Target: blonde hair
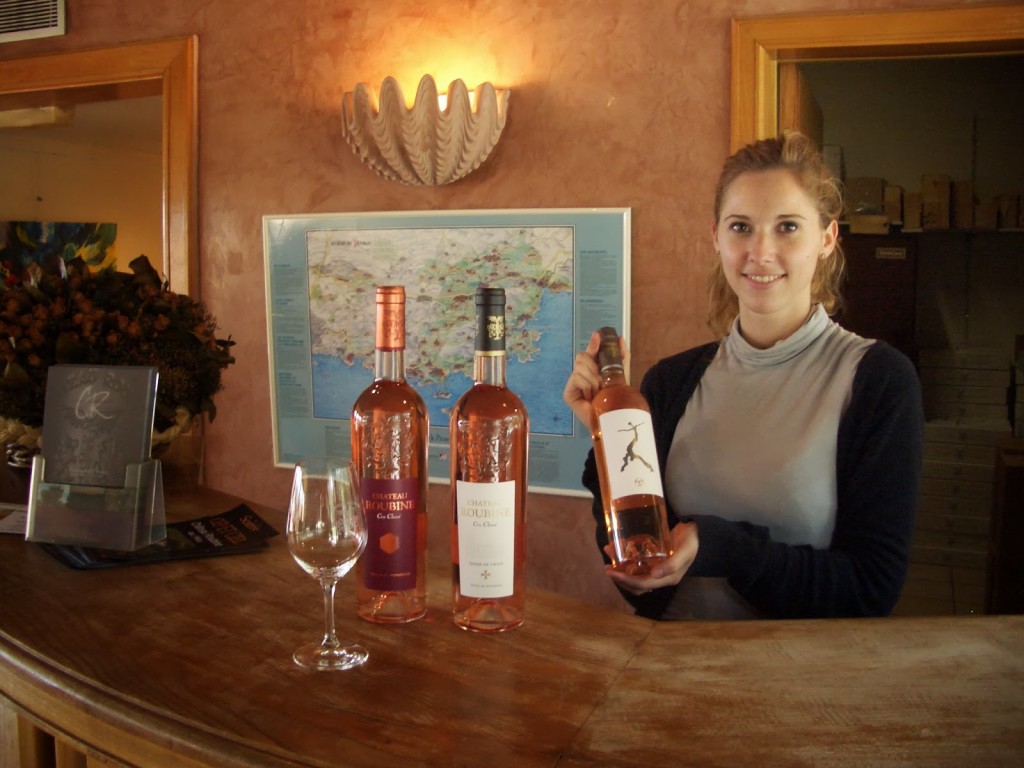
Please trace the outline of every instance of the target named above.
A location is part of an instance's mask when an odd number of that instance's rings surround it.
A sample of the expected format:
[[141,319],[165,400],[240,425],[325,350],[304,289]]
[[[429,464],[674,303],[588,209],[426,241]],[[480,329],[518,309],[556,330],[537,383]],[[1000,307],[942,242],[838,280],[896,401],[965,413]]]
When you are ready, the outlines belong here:
[[[815,203],[823,228],[840,218],[843,207],[841,185],[828,168],[820,152],[806,136],[796,131],[786,131],[779,137],[757,141],[742,148],[725,161],[716,189],[714,208],[715,223],[719,221],[724,197],[730,185],[743,173],[783,168],[790,171]],[[840,290],[845,271],[845,258],[838,240],[829,258],[818,260],[811,287],[811,303],[820,303],[831,316],[843,305]],[[708,279],[709,305],[708,324],[717,335],[727,333],[739,311],[737,297],[728,284],[720,261],[717,257]]]

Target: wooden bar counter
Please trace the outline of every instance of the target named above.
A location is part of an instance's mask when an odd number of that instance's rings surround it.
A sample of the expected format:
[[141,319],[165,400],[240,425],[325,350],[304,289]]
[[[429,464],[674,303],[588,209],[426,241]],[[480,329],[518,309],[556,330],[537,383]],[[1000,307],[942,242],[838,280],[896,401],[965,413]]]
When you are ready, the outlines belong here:
[[[361,642],[371,653],[367,666],[343,673],[310,673],[296,668],[290,658],[295,646],[322,633],[322,605],[318,585],[293,563],[281,535],[259,554],[80,572],[69,569],[18,536],[0,535],[0,766],[109,766],[480,766],[636,767],[669,766],[1018,766],[1024,764],[1024,617],[1002,617],[658,624],[541,591],[529,593],[525,626],[508,634],[485,636],[462,632],[450,621],[450,585],[442,563],[433,571],[428,618],[407,626],[375,626],[355,618],[351,576],[338,588],[338,635]],[[208,490],[173,497],[171,514],[195,518],[232,507],[238,501]],[[251,505],[281,531],[282,513]],[[55,735],[49,758],[42,733]]]

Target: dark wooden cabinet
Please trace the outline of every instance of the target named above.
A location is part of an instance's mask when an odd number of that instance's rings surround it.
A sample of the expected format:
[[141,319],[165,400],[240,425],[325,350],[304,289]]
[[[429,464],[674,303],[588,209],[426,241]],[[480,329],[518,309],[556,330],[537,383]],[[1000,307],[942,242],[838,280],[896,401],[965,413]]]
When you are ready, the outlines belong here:
[[865,337],[883,340],[905,353],[916,363],[917,351],[915,324],[917,297],[918,239],[913,235],[874,235],[844,234],[841,241],[847,262],[847,277],[843,291],[844,305],[836,319],[846,328]]
[[1024,550],[1024,441],[1016,440],[999,450],[996,463],[992,534],[990,541],[989,583],[987,612],[996,614],[1007,613],[1024,614],[1024,564],[1020,555]]

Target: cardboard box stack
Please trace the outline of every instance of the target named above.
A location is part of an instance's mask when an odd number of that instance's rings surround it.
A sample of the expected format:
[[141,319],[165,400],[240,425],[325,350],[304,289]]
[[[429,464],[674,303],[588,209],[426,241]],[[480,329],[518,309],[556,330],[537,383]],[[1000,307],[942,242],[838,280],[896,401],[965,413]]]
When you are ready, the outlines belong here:
[[886,215],[886,180],[879,177],[853,177],[846,180],[844,185],[846,218],[852,234],[889,234],[889,220]]
[[927,174],[922,177],[921,183],[922,205],[922,229],[950,229],[951,180],[950,176],[943,174]]
[[907,192],[904,195],[903,218],[903,232],[920,231],[922,228],[922,214],[923,202],[921,192]]
[[871,215],[884,213],[884,196],[885,180],[878,177],[853,177],[846,180],[844,186],[846,211],[848,215],[859,215],[866,214]]
[[921,373],[926,420],[960,420],[1000,422],[1008,430],[1007,389],[1010,385],[1010,359],[996,350],[980,349],[962,349],[958,350],[922,350]]
[[903,225],[903,188],[898,185],[894,185],[886,184],[884,188],[884,212],[890,224]]
[[964,230],[1024,229],[1024,194],[1001,194],[987,202],[979,201],[973,180],[953,180],[948,174],[925,174],[921,176],[920,190],[905,189],[899,185],[889,184],[881,177],[851,177],[844,182],[845,219],[853,234],[887,234],[891,225],[901,225],[904,232],[953,229]]
[[912,572],[926,573],[934,585],[934,594],[920,597],[936,604],[936,612],[941,612],[941,601],[950,601],[949,609],[959,614],[984,612],[997,447],[1011,435],[1005,400],[1011,374],[1006,355],[991,349],[961,349],[957,350],[921,350],[919,360],[926,419],[923,467],[917,518],[911,554]]
[[972,229],[974,224],[976,200],[974,193],[974,184],[970,181],[954,181],[952,188],[952,226],[957,229]]

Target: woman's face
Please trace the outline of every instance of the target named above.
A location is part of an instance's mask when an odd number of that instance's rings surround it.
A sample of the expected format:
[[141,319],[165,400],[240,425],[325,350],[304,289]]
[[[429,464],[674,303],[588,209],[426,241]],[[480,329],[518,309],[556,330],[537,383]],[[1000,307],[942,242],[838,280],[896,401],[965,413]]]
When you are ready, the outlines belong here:
[[782,168],[742,173],[732,182],[723,196],[719,221],[714,228],[713,237],[727,281],[739,300],[740,324],[744,337],[755,346],[767,347],[788,336],[803,324],[811,309],[811,285],[819,257],[831,254],[836,242],[837,224],[833,222],[823,228],[814,202],[791,171]]

